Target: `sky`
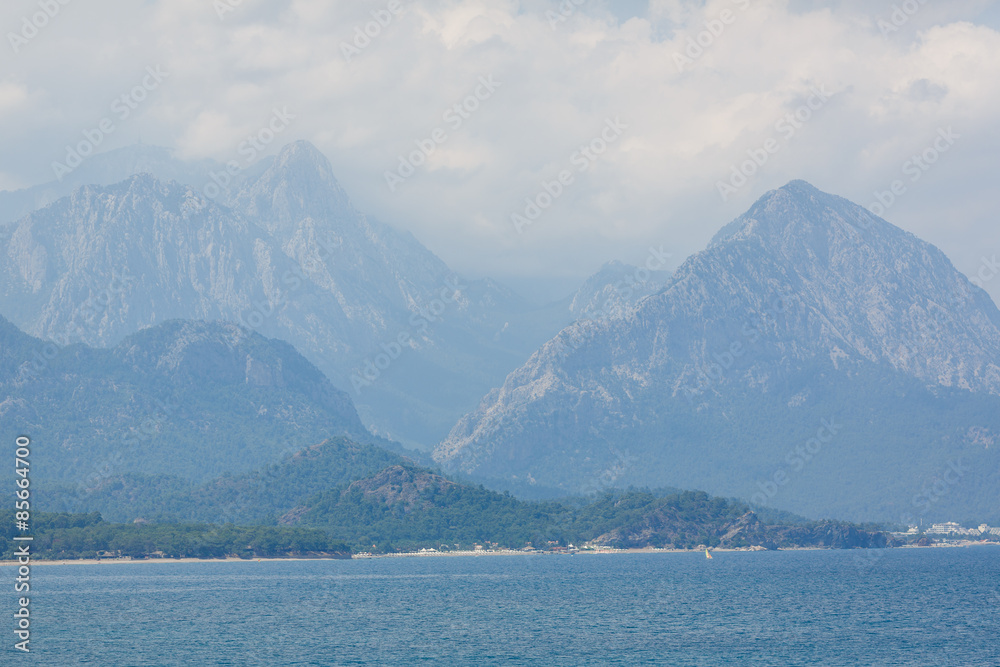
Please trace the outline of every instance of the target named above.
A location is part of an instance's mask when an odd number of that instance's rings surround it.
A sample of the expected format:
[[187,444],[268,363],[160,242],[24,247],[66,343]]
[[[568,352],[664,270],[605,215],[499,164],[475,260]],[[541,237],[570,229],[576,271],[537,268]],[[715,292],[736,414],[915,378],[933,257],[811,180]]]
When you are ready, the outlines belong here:
[[[99,151],[141,142],[174,148],[179,158],[255,161],[293,140],[308,139],[330,158],[337,176],[359,210],[414,235],[456,270],[470,277],[491,276],[540,301],[560,295],[611,259],[642,263],[652,247],[663,247],[679,263],[767,191],[798,178],[872,208],[889,221],[937,245],[970,277],[1000,254],[997,177],[1000,165],[1000,1],[626,0],[344,0],[7,0],[0,12],[0,190],[51,181],[68,148],[92,137]],[[1000,275],[982,283],[1000,303]]]

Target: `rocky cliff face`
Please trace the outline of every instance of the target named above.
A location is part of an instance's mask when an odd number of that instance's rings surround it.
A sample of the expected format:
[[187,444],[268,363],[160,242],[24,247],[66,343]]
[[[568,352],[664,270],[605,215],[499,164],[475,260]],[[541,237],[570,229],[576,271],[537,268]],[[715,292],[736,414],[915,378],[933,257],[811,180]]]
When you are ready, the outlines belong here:
[[[797,181],[764,196],[751,209],[720,232],[706,250],[688,259],[658,292],[619,319],[575,323],[546,344],[456,425],[434,456],[444,466],[462,472],[581,491],[626,464],[614,482],[706,488],[710,492],[760,500],[803,513],[818,509],[853,517],[901,515],[916,509],[910,499],[925,491],[949,455],[975,457],[996,475],[995,454],[967,437],[970,428],[997,433],[996,397],[1000,392],[1000,313],[985,292],[970,283],[939,250],[847,201]],[[932,508],[943,512],[960,495],[978,495],[980,506],[988,500],[970,485]],[[807,443],[812,451],[793,453]]]
[[[144,173],[109,188],[86,187],[17,223],[0,259],[0,276],[6,314],[30,333],[62,343],[81,342],[90,345],[109,345],[140,329],[174,318],[255,322],[263,332],[280,331],[276,310],[269,305],[291,291],[296,265],[276,249],[265,231],[230,211],[205,200],[183,185],[161,182]],[[335,301],[300,280],[299,288],[328,310],[323,333],[339,342],[338,351],[346,349],[346,317]],[[284,310],[295,309],[290,302]]]
[[256,172],[246,172],[223,204],[205,199],[199,189],[142,173],[110,186],[85,186],[4,228],[0,252],[0,311],[28,333],[64,344],[112,345],[133,332],[175,318],[233,321],[265,335],[289,341],[343,389],[350,391],[367,423],[380,432],[416,444],[436,443],[481,394],[527,357],[532,349],[568,321],[568,317],[539,333],[511,332],[507,324],[531,309],[516,296],[490,281],[465,281],[415,239],[372,220],[354,209],[322,154],[305,141],[289,145]]

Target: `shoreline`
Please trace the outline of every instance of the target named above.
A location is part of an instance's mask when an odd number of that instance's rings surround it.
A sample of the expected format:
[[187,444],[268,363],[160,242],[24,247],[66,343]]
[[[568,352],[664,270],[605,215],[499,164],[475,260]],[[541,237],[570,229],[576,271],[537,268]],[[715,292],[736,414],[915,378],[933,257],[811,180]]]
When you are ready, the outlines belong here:
[[[394,558],[487,557],[520,556],[579,556],[633,554],[701,554],[704,549],[664,549],[647,547],[636,549],[616,549],[610,548],[590,549],[567,552],[505,550],[460,551],[444,552],[406,552],[387,554],[355,554],[350,558],[320,557],[276,557],[244,558],[233,557],[221,558],[156,558],[138,559],[124,558],[47,560],[32,558],[30,565],[97,565],[195,563],[257,562],[366,560]],[[891,548],[898,549],[931,549],[1000,546],[998,542],[963,541],[955,543],[939,543],[925,546],[907,545]],[[709,549],[714,553],[760,553],[768,550],[749,548]],[[775,551],[841,551],[825,547],[794,547],[779,549]],[[21,564],[16,561],[0,561],[0,567],[15,567]],[[882,549],[860,549],[857,551],[882,551]]]

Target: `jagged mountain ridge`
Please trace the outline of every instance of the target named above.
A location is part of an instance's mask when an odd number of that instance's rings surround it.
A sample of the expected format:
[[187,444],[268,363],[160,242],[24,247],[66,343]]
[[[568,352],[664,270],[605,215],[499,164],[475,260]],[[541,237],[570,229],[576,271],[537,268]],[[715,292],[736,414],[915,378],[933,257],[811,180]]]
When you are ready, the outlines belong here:
[[[824,511],[854,518],[899,516],[917,510],[910,501],[930,484],[949,456],[964,453],[991,461],[984,474],[996,479],[995,450],[970,443],[991,441],[998,432],[996,395],[1000,393],[1000,312],[983,290],[972,285],[939,250],[839,197],[826,194],[799,180],[764,196],[745,214],[722,230],[706,250],[686,260],[661,292],[642,301],[634,313],[606,322],[583,322],[568,327],[484,398],[478,409],[457,424],[434,458],[449,469],[492,478],[530,481],[575,491],[609,477],[614,482],[703,488],[710,492],[749,498],[776,471],[787,467],[786,452],[814,436],[823,418],[851,418],[840,439],[850,452],[828,467],[809,466],[773,500],[780,507],[805,514]],[[871,440],[884,423],[906,413],[908,425],[877,436],[892,441],[881,445]],[[866,457],[879,459],[879,472],[898,478],[878,489]],[[981,511],[997,512],[983,492],[988,485],[969,491]],[[836,485],[827,478],[839,476],[849,481],[851,498],[838,498]],[[904,476],[889,463],[905,454]],[[947,503],[935,504],[934,511],[944,512]],[[967,433],[987,433],[986,441]],[[950,413],[965,412],[958,421]]]
[[[529,314],[536,309],[492,280],[463,280],[409,234],[400,233],[357,212],[334,177],[328,160],[308,142],[294,142],[249,174],[218,202],[205,199],[198,189],[139,173],[111,186],[86,186],[2,229],[6,241],[0,256],[0,297],[4,314],[30,334],[63,342],[112,345],[131,333],[171,318],[219,320],[241,323],[267,336],[288,340],[353,397],[364,420],[380,432],[425,447],[438,441],[474,401],[569,320],[568,313],[533,328]],[[387,346],[395,357],[386,368],[381,358]]]
[[226,170],[210,160],[193,162],[176,159],[168,149],[139,145],[94,156],[64,180],[0,196],[0,214],[22,198],[25,210],[46,203],[13,225],[0,225],[0,294],[3,312],[27,332],[64,343],[78,341],[93,345],[114,345],[124,336],[170,318],[236,321],[267,336],[289,340],[353,397],[363,420],[378,432],[420,447],[439,442],[462,414],[475,407],[475,401],[548,338],[575,319],[614,316],[664,283],[667,273],[616,263],[607,264],[570,299],[537,307],[492,280],[464,280],[408,233],[401,233],[357,211],[334,176],[329,161],[309,142],[295,142],[236,175],[213,201],[203,196],[211,174]]
[[[182,160],[174,156],[172,150],[156,146],[138,144],[96,154],[83,161],[79,167],[61,179],[14,191],[0,190],[0,225],[17,220],[64,197],[71,195],[74,191],[86,185],[109,186],[141,173],[153,173],[161,180],[173,180],[200,190],[211,181],[211,172],[223,172],[225,167],[212,160]],[[242,173],[240,179],[257,174],[258,164]]]
[[300,278],[293,261],[272,249],[268,235],[256,225],[201,197],[185,186],[161,182],[146,173],[108,187],[84,186],[72,195],[26,217],[15,226],[0,265],[6,315],[30,333],[63,342],[109,345],[140,329],[174,318],[246,322],[254,312],[271,314],[267,305],[278,289],[296,287],[296,282],[281,283],[282,277],[297,278],[307,298],[319,301],[327,314],[323,324],[333,340],[347,341],[346,317],[333,298],[326,298]]
[[651,257],[647,264],[659,268],[651,270],[646,266],[635,266],[616,260],[605,263],[600,269],[587,279],[584,283],[570,298],[568,308],[575,320],[588,319],[600,320],[624,315],[640,300],[659,291],[663,287],[670,275],[668,268],[669,255]]

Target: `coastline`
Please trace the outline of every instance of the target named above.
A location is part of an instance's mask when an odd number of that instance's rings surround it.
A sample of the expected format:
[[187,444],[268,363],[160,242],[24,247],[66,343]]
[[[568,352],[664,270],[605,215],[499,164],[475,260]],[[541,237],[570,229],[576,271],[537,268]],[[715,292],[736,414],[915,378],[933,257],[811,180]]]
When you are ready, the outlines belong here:
[[[164,563],[198,563],[312,561],[365,560],[393,558],[483,557],[526,556],[565,556],[615,554],[648,554],[661,553],[684,554],[701,554],[705,549],[663,549],[650,547],[630,549],[602,548],[567,552],[508,550],[451,551],[403,552],[384,554],[357,553],[348,558],[322,557],[277,557],[243,558],[236,557],[216,558],[148,558],[144,559],[120,558],[86,559],[32,559],[31,565],[90,565]],[[752,548],[728,549],[716,549],[712,548],[711,552],[720,553],[753,552],[767,550]],[[780,550],[793,551],[824,550],[824,547],[798,547]],[[18,561],[0,561],[0,567],[17,566]]]
[[[704,550],[658,549],[654,548],[626,549],[602,548],[575,552],[530,551],[512,550],[497,550],[434,552],[404,552],[385,554],[369,554],[365,553],[353,554],[351,558],[314,557],[208,558],[156,558],[140,559],[122,558],[46,560],[32,559],[31,565],[105,565],[163,563],[200,563],[310,561],[365,560],[396,558],[513,557],[520,556],[565,556],[617,554],[647,554],[662,553],[685,554],[701,554]],[[716,553],[727,553],[765,551],[762,549],[711,549]],[[791,551],[824,550],[820,547],[804,547],[780,550]],[[0,567],[19,565],[16,561],[0,561]]]
[[[240,558],[236,557],[218,558],[151,558],[143,559],[121,558],[87,559],[37,559],[32,557],[31,566],[46,565],[109,565],[132,564],[151,564],[188,563],[261,562],[294,561],[308,561],[325,560],[329,561],[342,560],[352,560],[349,558],[336,558],[330,557],[314,558],[302,557],[254,558]],[[19,566],[18,561],[0,561],[0,567],[13,566]]]
[[[205,558],[154,558],[140,559],[122,558],[49,560],[32,558],[31,565],[99,565],[193,563],[258,562],[364,560],[395,558],[481,557],[526,556],[577,556],[631,554],[700,554],[704,549],[664,549],[647,547],[636,549],[618,549],[610,548],[588,549],[571,552],[505,550],[410,552],[383,554],[353,554],[351,558],[317,557]],[[926,546],[904,545],[893,549],[931,549],[1000,546],[998,542],[963,541],[952,543],[938,543]],[[754,548],[716,549],[712,548],[711,553],[753,553],[767,550]],[[776,551],[830,551],[835,549],[823,547],[793,547],[780,549]],[[0,567],[15,567],[20,564],[16,561],[0,561]]]

